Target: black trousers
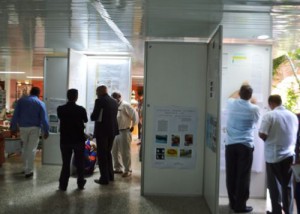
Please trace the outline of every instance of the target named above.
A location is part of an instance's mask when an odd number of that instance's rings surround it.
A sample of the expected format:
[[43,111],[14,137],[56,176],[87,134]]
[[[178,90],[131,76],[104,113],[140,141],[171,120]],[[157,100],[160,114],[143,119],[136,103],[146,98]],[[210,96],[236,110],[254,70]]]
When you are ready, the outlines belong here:
[[101,174],[100,181],[104,182],[102,183],[107,183],[114,180],[113,165],[112,156],[111,152],[113,144],[114,138],[114,136],[108,136],[110,137],[102,136],[96,136],[97,150],[97,155],[100,173]]
[[77,182],[78,186],[81,186],[84,182],[84,142],[76,144],[60,144],[60,146],[62,158],[63,163],[59,180],[59,183],[60,187],[65,188],[68,186],[68,183],[70,175],[70,169],[72,153],[74,152],[74,155],[75,165],[77,169]]
[[246,203],[249,198],[250,179],[251,175],[251,170],[253,159],[253,154],[254,148],[251,148],[242,144],[233,144],[231,145],[227,145],[225,150],[226,166],[226,182],[229,200],[230,205],[232,209],[237,210],[241,210],[246,207]]
[[[293,193],[293,179],[291,166],[295,157],[291,156],[277,163],[266,163],[267,179],[267,185],[269,190],[272,207],[272,214],[281,214],[283,209],[286,214],[293,214],[293,200],[294,202]],[[281,206],[281,201],[283,206]]]

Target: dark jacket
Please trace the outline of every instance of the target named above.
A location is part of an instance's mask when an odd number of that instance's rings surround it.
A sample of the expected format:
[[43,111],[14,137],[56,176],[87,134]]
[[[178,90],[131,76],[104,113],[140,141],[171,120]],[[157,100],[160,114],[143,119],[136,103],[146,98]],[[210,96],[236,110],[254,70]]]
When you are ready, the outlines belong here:
[[85,136],[84,131],[85,127],[84,125],[88,120],[86,110],[81,106],[80,106],[73,102],[69,102],[64,105],[58,107],[57,110],[57,114],[60,121],[60,140],[61,144],[75,144],[83,142],[85,142]]
[[118,105],[116,100],[112,98],[107,94],[95,100],[95,105],[93,111],[91,115],[91,121],[95,121],[94,134],[95,137],[113,137],[119,134],[117,121]]

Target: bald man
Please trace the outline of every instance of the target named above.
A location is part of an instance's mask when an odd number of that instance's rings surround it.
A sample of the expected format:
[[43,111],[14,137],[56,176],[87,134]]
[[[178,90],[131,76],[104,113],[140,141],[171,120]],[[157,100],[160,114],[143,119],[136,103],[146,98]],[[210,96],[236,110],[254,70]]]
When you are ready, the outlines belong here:
[[102,85],[97,88],[96,93],[98,98],[96,99],[93,111],[91,115],[91,120],[95,121],[94,132],[94,136],[96,139],[98,160],[100,172],[101,175],[99,179],[94,180],[96,184],[104,185],[108,185],[109,181],[113,181],[114,179],[113,167],[112,158],[111,152],[115,136],[119,134],[118,127],[117,119],[118,107],[117,101],[109,96],[107,92],[107,86]]

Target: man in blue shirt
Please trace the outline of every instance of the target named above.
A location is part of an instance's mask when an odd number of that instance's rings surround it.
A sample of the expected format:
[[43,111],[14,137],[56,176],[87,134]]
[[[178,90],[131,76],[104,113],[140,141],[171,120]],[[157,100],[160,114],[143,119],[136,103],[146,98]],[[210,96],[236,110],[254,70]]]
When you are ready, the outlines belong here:
[[253,158],[254,144],[254,125],[259,121],[259,110],[258,106],[254,105],[250,102],[253,90],[250,85],[242,85],[238,93],[237,92],[232,95],[228,101],[227,112],[228,110],[227,131],[227,136],[225,153],[226,163],[226,182],[230,207],[237,213],[244,213],[251,212],[253,208],[245,205],[249,197],[249,193],[251,170]]
[[19,130],[20,132],[20,137],[23,143],[23,148],[22,153],[23,163],[25,178],[29,178],[33,176],[33,172],[34,160],[37,147],[39,142],[39,138],[42,130],[43,136],[45,139],[48,138],[49,132],[49,126],[47,114],[45,104],[39,100],[40,90],[38,87],[32,87],[31,91],[29,96],[25,96],[19,99],[16,106],[11,123],[10,129],[13,134]]

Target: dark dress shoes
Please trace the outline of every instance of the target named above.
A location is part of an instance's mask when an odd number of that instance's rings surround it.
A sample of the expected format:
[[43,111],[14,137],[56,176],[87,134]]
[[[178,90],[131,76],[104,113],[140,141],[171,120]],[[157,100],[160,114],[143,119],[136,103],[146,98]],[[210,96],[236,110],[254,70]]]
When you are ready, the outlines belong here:
[[94,182],[101,185],[107,185],[110,183],[108,181],[104,181],[99,179],[95,179]]
[[33,176],[33,172],[27,174],[25,174],[25,178],[29,178]]
[[66,191],[67,187],[59,186],[59,190],[62,191]]
[[78,184],[78,188],[79,190],[83,190],[85,185],[87,181],[85,178],[82,183]]
[[250,206],[246,206],[245,208],[241,209],[235,209],[234,212],[237,213],[248,213],[253,211],[253,208]]

